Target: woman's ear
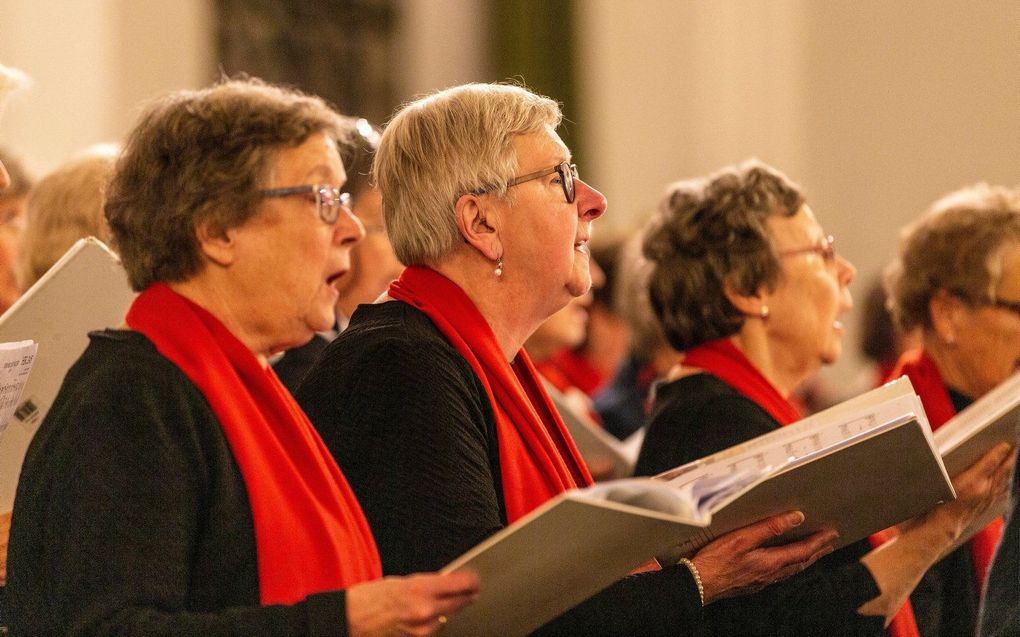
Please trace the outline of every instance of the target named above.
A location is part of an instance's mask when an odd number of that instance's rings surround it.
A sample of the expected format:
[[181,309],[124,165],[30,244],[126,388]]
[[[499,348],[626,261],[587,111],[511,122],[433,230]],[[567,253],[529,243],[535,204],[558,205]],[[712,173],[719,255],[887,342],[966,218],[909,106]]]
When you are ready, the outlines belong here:
[[930,319],[935,332],[941,340],[950,345],[956,343],[957,333],[961,312],[965,309],[963,301],[945,290],[940,289],[929,299],[928,306]]
[[224,230],[206,219],[198,223],[195,232],[200,251],[205,258],[218,265],[225,267],[234,262],[236,244],[233,229]]
[[764,286],[759,287],[753,294],[746,294],[740,291],[732,279],[733,278],[727,278],[724,283],[723,290],[724,294],[729,302],[742,314],[749,317],[767,318],[769,313],[768,302],[768,292]]
[[455,217],[458,229],[464,241],[473,247],[491,261],[495,261],[503,256],[503,249],[498,230],[498,211],[486,203],[483,195],[477,195],[468,193],[461,196],[455,204]]

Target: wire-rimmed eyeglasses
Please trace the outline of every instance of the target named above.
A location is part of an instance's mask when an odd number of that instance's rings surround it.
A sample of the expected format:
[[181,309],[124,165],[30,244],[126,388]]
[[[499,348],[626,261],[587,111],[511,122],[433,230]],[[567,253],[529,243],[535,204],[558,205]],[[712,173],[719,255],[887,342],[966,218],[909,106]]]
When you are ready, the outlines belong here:
[[828,235],[819,243],[809,247],[791,249],[778,252],[778,257],[785,257],[808,253],[814,253],[819,255],[825,262],[834,262],[836,255],[834,244],[835,239],[832,235]]
[[285,197],[299,194],[312,193],[315,197],[318,214],[322,221],[331,225],[337,221],[341,206],[351,212],[351,195],[336,188],[327,185],[313,184],[262,190],[258,194],[262,197],[268,198]]
[[[567,203],[574,203],[576,194],[575,182],[579,179],[577,167],[568,161],[564,161],[550,168],[515,177],[507,183],[507,189],[525,182],[541,178],[557,172],[560,177],[560,183]],[[472,194],[480,195],[490,191],[493,188],[483,188],[472,192]]]

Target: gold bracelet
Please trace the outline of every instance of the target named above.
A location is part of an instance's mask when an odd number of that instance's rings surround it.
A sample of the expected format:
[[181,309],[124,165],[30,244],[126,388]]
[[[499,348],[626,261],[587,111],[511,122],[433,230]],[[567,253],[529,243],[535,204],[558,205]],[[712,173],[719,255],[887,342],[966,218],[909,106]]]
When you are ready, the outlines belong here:
[[677,564],[685,566],[690,572],[696,584],[702,608],[705,604],[704,589],[702,580],[699,571],[693,562],[687,558],[681,558]]

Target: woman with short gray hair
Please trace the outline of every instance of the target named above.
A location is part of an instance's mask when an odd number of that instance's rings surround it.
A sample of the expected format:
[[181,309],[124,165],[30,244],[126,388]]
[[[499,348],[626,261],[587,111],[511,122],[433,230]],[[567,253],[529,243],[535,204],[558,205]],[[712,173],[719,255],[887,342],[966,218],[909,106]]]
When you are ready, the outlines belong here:
[[[473,84],[438,92],[406,105],[385,128],[374,170],[383,196],[386,223],[397,255],[408,266],[379,303],[357,309],[347,330],[330,344],[299,390],[298,398],[347,474],[378,540],[384,572],[397,574],[439,568],[564,491],[591,484],[591,478],[528,357],[523,343],[545,319],[591,288],[588,248],[593,222],[606,211],[606,199],[579,176],[568,149],[555,131],[562,117],[556,103],[517,86]],[[822,532],[790,545],[766,548],[762,544],[800,523],[799,512],[775,516],[720,538],[686,562],[624,579],[544,627],[545,634],[676,634],[696,630],[703,605],[793,574],[828,550],[831,534]]]
[[[926,214],[905,229],[898,257],[887,269],[886,280],[893,316],[902,330],[920,329],[922,347],[902,354],[891,377],[908,376],[924,406],[933,430],[1015,373],[1020,366],[1020,190],[979,184],[952,193],[934,203]],[[912,596],[922,634],[975,634],[980,593],[999,537],[1001,518],[985,528],[966,545],[945,557],[923,578]],[[1016,599],[1017,572],[1006,574],[1013,582],[1012,596]]]

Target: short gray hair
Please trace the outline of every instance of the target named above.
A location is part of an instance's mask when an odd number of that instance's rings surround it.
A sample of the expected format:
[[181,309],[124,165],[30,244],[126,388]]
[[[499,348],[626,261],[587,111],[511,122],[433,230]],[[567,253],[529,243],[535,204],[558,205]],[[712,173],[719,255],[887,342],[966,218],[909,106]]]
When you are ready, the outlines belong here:
[[944,290],[971,302],[980,302],[994,298],[994,291],[1001,279],[1003,251],[1010,246],[1020,245],[1020,189],[992,186],[982,183],[953,192],[934,203],[924,216],[903,230],[899,256],[885,271],[886,286],[890,308],[897,326],[904,331],[917,327],[932,328],[929,303],[937,291]]
[[406,265],[433,265],[451,253],[460,240],[454,216],[454,207],[460,195],[483,190],[506,196],[508,183],[516,174],[518,163],[512,143],[515,136],[556,129],[562,118],[559,104],[519,86],[500,84],[467,84],[434,93],[406,104],[385,128],[374,163],[374,174],[382,196],[387,231],[398,259]]

